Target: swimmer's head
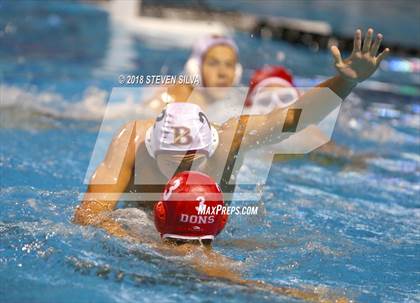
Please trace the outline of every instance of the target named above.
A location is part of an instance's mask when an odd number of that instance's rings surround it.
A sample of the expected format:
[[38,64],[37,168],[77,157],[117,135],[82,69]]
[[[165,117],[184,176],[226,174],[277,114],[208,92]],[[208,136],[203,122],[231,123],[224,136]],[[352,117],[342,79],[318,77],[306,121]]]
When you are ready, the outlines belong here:
[[250,107],[252,106],[252,113],[265,114],[275,108],[285,108],[289,106],[297,100],[299,96],[299,93],[294,84],[292,75],[288,70],[281,66],[268,66],[254,72],[249,84],[249,91],[245,102],[245,106]]
[[175,102],[168,105],[157,118],[154,126],[147,130],[145,144],[150,156],[156,159],[159,169],[167,178],[171,178],[175,173],[185,170],[195,169],[201,170],[209,157],[211,157],[218,145],[218,135],[217,130],[212,127],[207,118],[198,105],[191,103],[179,102]]
[[[215,236],[221,232],[227,221],[228,215],[222,212],[222,207],[224,206],[223,195],[217,183],[208,176],[202,173],[194,171],[186,171],[178,174],[169,180],[164,190],[161,201],[156,204],[154,210],[155,225],[160,234],[163,239],[171,239],[177,241],[209,241],[213,240]],[[213,208],[219,210],[212,213]],[[210,210],[209,214],[206,210]]]
[[192,53],[185,66],[185,71],[187,75],[194,76],[198,76],[200,80],[200,85],[204,87],[230,87],[239,83],[242,73],[242,68],[238,61],[238,49],[234,41],[229,38],[221,36],[209,36],[198,40],[193,47]]
[[202,76],[203,82],[203,86],[208,87],[229,87],[233,84],[235,77],[235,71],[237,59],[237,55],[234,49],[228,45],[220,44],[212,47],[208,50],[202,58],[201,69]]

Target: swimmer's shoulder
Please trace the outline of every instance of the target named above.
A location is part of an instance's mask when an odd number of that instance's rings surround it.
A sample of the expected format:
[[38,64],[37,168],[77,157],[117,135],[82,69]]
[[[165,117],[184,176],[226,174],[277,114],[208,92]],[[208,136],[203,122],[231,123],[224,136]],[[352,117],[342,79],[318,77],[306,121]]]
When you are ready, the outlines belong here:
[[144,133],[154,124],[155,120],[154,118],[150,118],[150,119],[139,120],[135,120],[131,122],[134,123],[136,128],[136,131],[140,133]]
[[123,125],[120,129],[116,134],[114,138],[113,143],[127,142],[134,140],[136,144],[144,142],[146,135],[147,130],[154,124],[155,119],[148,119],[144,120],[134,120],[130,121]]
[[195,88],[191,85],[187,84],[183,84],[179,83],[181,84],[176,84],[168,87],[167,92],[172,99],[173,102],[184,102],[188,100],[194,89]]
[[135,129],[136,133],[135,139],[137,144],[144,142],[146,137],[146,133],[149,128],[152,127],[155,121],[155,119],[147,119],[145,120],[136,120],[134,121],[135,125]]
[[126,131],[130,131],[134,129],[139,133],[146,132],[148,128],[154,124],[155,119],[151,118],[150,119],[134,120],[132,120],[128,122],[121,127],[120,132],[124,130]]
[[192,94],[194,87],[188,84],[183,84],[179,83],[179,84],[161,87],[156,94],[155,97],[145,103],[148,109],[152,111],[155,114],[159,114],[169,103],[178,102],[186,102]]

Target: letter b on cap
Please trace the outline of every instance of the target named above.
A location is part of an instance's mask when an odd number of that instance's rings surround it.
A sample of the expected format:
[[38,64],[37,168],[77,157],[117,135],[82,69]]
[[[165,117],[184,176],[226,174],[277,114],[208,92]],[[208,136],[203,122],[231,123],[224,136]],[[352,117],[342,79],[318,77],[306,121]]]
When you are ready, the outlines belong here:
[[190,134],[190,129],[186,127],[181,126],[179,127],[172,127],[174,131],[174,139],[173,144],[176,145],[190,145],[192,142],[192,137]]

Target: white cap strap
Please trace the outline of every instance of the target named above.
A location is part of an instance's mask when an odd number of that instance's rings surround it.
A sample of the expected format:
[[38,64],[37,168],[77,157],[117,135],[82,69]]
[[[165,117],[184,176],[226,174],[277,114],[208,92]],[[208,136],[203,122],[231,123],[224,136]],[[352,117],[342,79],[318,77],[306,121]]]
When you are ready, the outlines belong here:
[[214,236],[213,235],[195,236],[185,236],[173,234],[162,234],[162,238],[172,238],[176,239],[191,240],[202,240],[209,239],[213,240],[214,238]]

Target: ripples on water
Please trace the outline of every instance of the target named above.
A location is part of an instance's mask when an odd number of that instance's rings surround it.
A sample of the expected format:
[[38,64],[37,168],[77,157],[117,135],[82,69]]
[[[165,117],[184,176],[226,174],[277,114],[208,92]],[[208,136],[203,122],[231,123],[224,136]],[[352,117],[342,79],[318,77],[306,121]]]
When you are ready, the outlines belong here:
[[[110,237],[100,230],[72,225],[71,219],[80,192],[85,189],[82,183],[90,158],[113,79],[121,70],[105,71],[93,81],[82,75],[81,65],[62,54],[61,68],[73,66],[74,75],[53,69],[69,81],[58,83],[55,90],[40,80],[29,87],[20,80],[32,81],[25,73],[37,74],[36,64],[31,62],[38,56],[45,56],[44,49],[34,54],[24,48],[12,51],[0,48],[2,54],[7,54],[10,61],[0,61],[9,71],[1,88],[2,95],[0,129],[1,206],[0,219],[0,295],[5,302],[46,301],[79,302],[83,301],[116,302],[189,300],[196,303],[209,300],[274,302],[290,302],[290,299],[259,291],[248,290],[221,280],[207,278],[191,270],[182,258],[159,253],[146,244],[134,244]],[[420,130],[418,96],[412,97],[356,91],[344,105],[334,136],[336,142],[347,147],[363,160],[363,166],[357,165],[350,158],[300,159],[273,164],[263,198],[258,205],[265,211],[254,217],[232,216],[227,227],[215,244],[216,250],[240,262],[244,267],[244,275],[251,279],[261,279],[272,284],[333,289],[364,302],[414,302],[419,300],[418,284],[419,236],[419,169],[420,163],[418,134]],[[159,241],[151,221],[137,209],[120,209],[114,215],[134,233],[146,237],[151,243]],[[115,119],[125,115],[133,106],[128,100],[114,108]],[[286,45],[264,42],[263,48],[285,47],[286,59],[297,55]],[[140,54],[151,54],[155,50],[130,37]],[[54,26],[66,20],[57,15],[46,19]],[[131,61],[133,71],[143,64],[141,55]],[[175,50],[172,58],[176,61],[188,53],[184,50]],[[239,45],[246,44],[249,38],[238,35]],[[18,47],[22,43],[13,39],[7,41]],[[300,50],[297,56],[315,56]],[[46,11],[39,11],[40,17],[49,12],[46,5]],[[55,59],[45,65],[57,66]],[[162,54],[158,50],[154,65]],[[79,55],[85,59],[91,56],[87,53]],[[22,28],[17,25],[16,36]],[[75,9],[74,15],[84,11]],[[83,6],[89,12],[96,10]]]
[[[419,130],[418,125],[405,122],[414,118],[385,119],[372,114],[368,120],[352,114],[360,109],[356,107],[342,115],[336,141],[354,139],[350,144],[355,153],[368,154],[367,168],[361,170],[348,167],[339,161],[324,165],[304,159],[274,164],[271,171],[262,202],[267,214],[256,217],[233,217],[214,248],[246,265],[245,274],[248,278],[260,279],[279,285],[328,287],[365,301],[393,302],[403,300],[414,301],[417,295],[415,267],[418,261],[419,225],[418,195],[419,157],[417,152],[418,138],[414,133]],[[96,135],[97,123],[53,118],[56,124],[47,128],[37,127],[38,119],[31,126],[31,130],[6,127],[1,130],[2,141],[9,143],[2,147],[1,164],[2,172],[1,253],[1,277],[11,276],[3,285],[12,301],[34,298],[45,299],[45,287],[51,300],[63,299],[63,292],[71,295],[76,300],[91,298],[107,301],[130,301],[139,296],[162,300],[173,300],[181,296],[199,302],[208,295],[238,301],[245,299],[284,301],[264,292],[248,293],[240,287],[225,282],[205,278],[188,269],[183,260],[159,254],[146,245],[134,245],[109,237],[99,230],[74,226],[70,221],[78,195],[84,189],[81,184]],[[120,210],[115,215],[129,225],[134,232],[150,236],[150,241],[158,241],[152,222],[143,218],[133,209]],[[373,124],[376,129],[385,128],[384,133],[389,135],[389,130],[397,132],[400,137],[359,136],[362,128]],[[31,295],[23,296],[16,283],[31,285]],[[342,127],[356,118],[360,126],[347,129]],[[402,116],[407,117],[415,113],[401,112]]]

